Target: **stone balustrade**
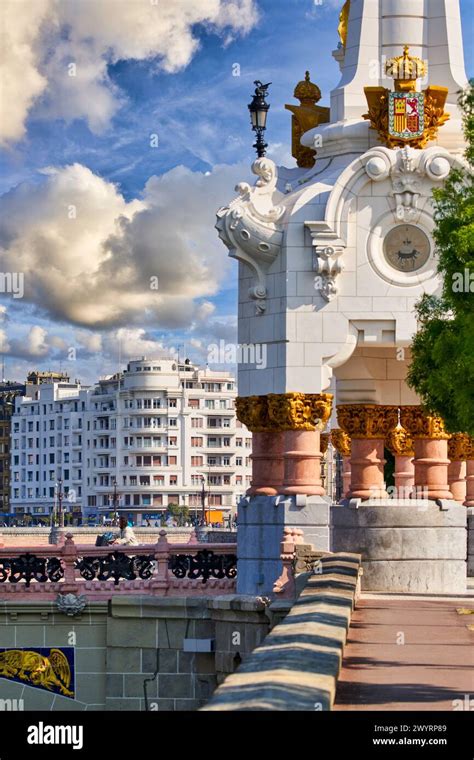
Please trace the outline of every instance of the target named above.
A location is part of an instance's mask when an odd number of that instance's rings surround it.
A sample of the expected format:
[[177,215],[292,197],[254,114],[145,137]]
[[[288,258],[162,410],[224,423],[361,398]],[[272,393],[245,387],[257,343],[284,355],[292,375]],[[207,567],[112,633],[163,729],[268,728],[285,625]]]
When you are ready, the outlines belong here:
[[0,598],[47,600],[54,594],[84,595],[88,600],[107,600],[118,594],[149,594],[159,596],[186,596],[231,593],[235,590],[236,568],[236,545],[228,543],[198,543],[194,535],[188,543],[178,544],[168,542],[166,531],[162,530],[156,543],[126,546],[120,544],[101,547],[75,543],[71,533],[67,533],[64,543],[45,546],[0,547]]

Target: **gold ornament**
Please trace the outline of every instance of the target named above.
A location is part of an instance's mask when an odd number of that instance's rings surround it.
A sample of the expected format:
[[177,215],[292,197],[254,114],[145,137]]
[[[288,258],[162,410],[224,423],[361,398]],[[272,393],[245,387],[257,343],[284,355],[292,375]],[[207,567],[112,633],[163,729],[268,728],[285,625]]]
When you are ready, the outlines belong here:
[[451,436],[446,432],[443,420],[439,417],[433,416],[425,413],[420,406],[404,406],[400,408],[400,415],[401,425],[407,429],[413,439],[426,438],[438,440],[448,440]]
[[237,397],[236,402],[236,409],[237,417],[251,432],[276,432],[288,430],[311,430],[322,429],[331,415],[333,394],[318,394],[288,393],[286,394],[270,394],[263,396]]
[[329,433],[322,433],[320,437],[320,450],[323,455],[327,452],[328,448],[329,440]]
[[385,442],[387,448],[392,454],[402,456],[414,456],[413,440],[405,428],[397,426],[389,434]]
[[67,657],[61,649],[51,648],[49,654],[45,656],[34,650],[12,649],[0,652],[0,677],[23,681],[30,685],[60,694],[67,697],[74,697],[74,692],[69,689],[71,682],[71,671]]
[[340,14],[339,19],[338,32],[342,46],[345,50],[347,41],[348,24],[350,9],[350,0],[346,0]]
[[358,404],[348,404],[337,406],[337,417],[339,426],[353,439],[385,439],[390,431],[397,426],[398,419],[398,412],[397,407],[368,404],[364,405]]
[[331,442],[341,456],[347,457],[351,457],[351,440],[349,435],[339,428],[333,428],[331,431]]
[[468,435],[464,433],[454,433],[448,442],[448,456],[451,461],[461,461],[469,459],[470,447],[470,439]]
[[301,137],[306,132],[322,123],[329,122],[330,108],[315,105],[321,98],[321,92],[318,86],[311,82],[309,71],[305,72],[305,78],[296,85],[293,96],[300,101],[300,106],[290,105],[285,105],[286,109],[292,112],[292,154],[300,168],[312,168],[315,163],[316,151],[301,145]]
[[415,89],[417,79],[426,75],[427,69],[426,63],[420,59],[409,55],[409,49],[406,44],[402,55],[387,61],[385,70],[387,75],[393,77],[395,88],[394,92],[382,87],[364,87],[368,105],[368,111],[362,118],[369,120],[372,128],[377,131],[383,144],[392,149],[409,145],[420,150],[437,137],[438,130],[450,117],[444,110],[449,88],[431,85],[421,93]]

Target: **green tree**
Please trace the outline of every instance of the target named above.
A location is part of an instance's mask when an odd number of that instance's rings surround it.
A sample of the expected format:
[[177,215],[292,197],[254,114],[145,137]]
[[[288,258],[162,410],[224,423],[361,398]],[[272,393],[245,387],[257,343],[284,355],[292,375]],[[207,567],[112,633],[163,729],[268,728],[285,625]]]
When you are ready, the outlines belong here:
[[438,270],[444,278],[441,297],[424,295],[416,306],[419,328],[412,345],[412,359],[407,378],[408,384],[417,392],[428,411],[443,418],[449,432],[467,432],[474,437],[474,188],[474,79],[460,96],[459,102],[463,115],[464,131],[467,143],[465,154],[466,166],[451,171],[443,187],[433,191],[434,216],[436,225],[434,233],[439,259]]

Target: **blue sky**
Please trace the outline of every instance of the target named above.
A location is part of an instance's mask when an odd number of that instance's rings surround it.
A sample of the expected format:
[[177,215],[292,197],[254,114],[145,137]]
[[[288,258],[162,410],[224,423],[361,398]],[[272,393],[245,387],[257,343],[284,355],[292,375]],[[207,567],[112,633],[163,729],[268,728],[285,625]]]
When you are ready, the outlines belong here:
[[[339,69],[330,52],[337,46],[338,13],[343,1],[328,0],[317,6],[313,0],[235,0],[241,11],[208,17],[179,31],[171,50],[169,41],[133,31],[139,17],[110,17],[111,0],[96,0],[103,13],[88,25],[77,17],[70,0],[61,0],[64,11],[58,27],[51,0],[32,19],[28,0],[7,0],[7,24],[19,26],[12,40],[22,37],[32,49],[31,65],[12,66],[11,75],[23,96],[6,129],[9,135],[0,158],[0,187],[6,220],[0,230],[0,246],[8,250],[1,271],[12,271],[13,262],[28,261],[24,299],[0,298],[3,342],[8,377],[22,378],[28,368],[62,368],[88,382],[116,369],[119,359],[154,351],[154,343],[177,346],[198,360],[204,358],[209,341],[235,338],[236,270],[212,227],[215,209],[232,198],[234,183],[247,178],[253,154],[247,107],[256,77],[271,82],[267,139],[276,161],[293,165],[290,155],[290,117],[283,104],[291,103],[294,86],[308,68],[323,94],[321,105],[329,105],[329,91],[339,82]],[[149,295],[139,296],[140,279],[153,276],[154,256],[167,292],[157,308]],[[473,74],[472,44],[473,0],[461,0],[467,73]],[[65,88],[64,67],[77,61],[77,89],[71,102]],[[76,212],[75,227],[67,226],[65,216]],[[96,271],[94,247],[101,253],[100,273]],[[207,0],[193,0],[193,12],[206,4]],[[152,136],[157,135],[158,147],[149,145]],[[111,271],[111,261],[117,261],[117,273]],[[132,0],[137,5],[154,0]],[[181,6],[191,0],[175,0]]]

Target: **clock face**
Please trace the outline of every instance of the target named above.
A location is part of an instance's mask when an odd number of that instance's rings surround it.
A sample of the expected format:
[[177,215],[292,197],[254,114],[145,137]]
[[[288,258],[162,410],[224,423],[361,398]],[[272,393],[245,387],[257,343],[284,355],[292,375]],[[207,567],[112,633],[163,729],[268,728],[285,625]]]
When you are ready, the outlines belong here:
[[385,258],[390,265],[397,270],[403,272],[413,272],[422,268],[427,262],[430,256],[431,250],[431,244],[426,234],[419,228],[412,225],[399,225],[388,232],[384,240],[383,250]]

